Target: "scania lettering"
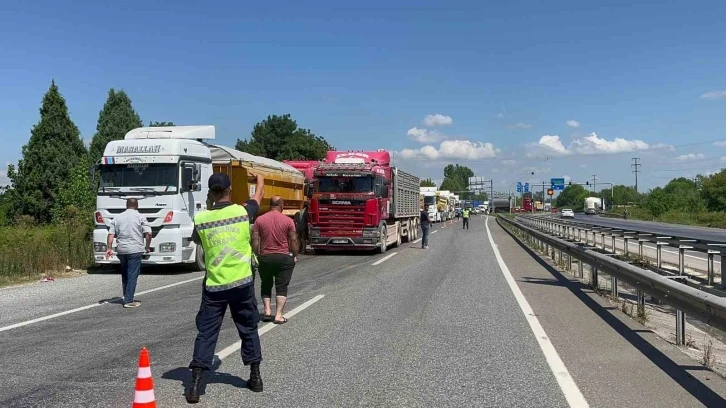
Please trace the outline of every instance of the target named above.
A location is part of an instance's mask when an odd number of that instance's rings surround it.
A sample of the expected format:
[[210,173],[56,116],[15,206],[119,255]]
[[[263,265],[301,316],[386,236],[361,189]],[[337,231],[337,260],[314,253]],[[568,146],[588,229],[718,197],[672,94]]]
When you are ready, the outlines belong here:
[[324,161],[318,165],[314,173],[315,187],[310,204],[310,240],[312,248],[318,253],[333,250],[365,249],[385,252],[389,245],[397,246],[404,242],[415,240],[418,236],[419,216],[419,178],[390,165],[390,153],[383,150],[372,152],[354,152],[332,151],[328,152]]
[[276,193],[284,197],[286,205],[286,213],[298,211],[302,208],[304,177],[299,171],[285,164],[205,142],[215,138],[215,126],[176,126],[133,129],[126,134],[124,139],[109,142],[100,161],[91,168],[92,187],[97,190],[97,206],[93,236],[94,261],[99,264],[119,264],[117,256],[106,259],[105,254],[109,226],[114,217],[125,211],[125,201],[131,197],[139,199],[139,212],[147,218],[152,230],[151,252],[143,256],[143,264],[189,264],[201,270],[204,266],[203,251],[191,240],[194,214],[206,209],[207,180],[215,170],[229,174],[232,181],[232,200],[241,205],[254,193],[254,184],[249,180],[246,169],[254,167],[256,172],[263,175],[270,187],[265,189],[265,197],[259,214],[269,211],[269,198]]

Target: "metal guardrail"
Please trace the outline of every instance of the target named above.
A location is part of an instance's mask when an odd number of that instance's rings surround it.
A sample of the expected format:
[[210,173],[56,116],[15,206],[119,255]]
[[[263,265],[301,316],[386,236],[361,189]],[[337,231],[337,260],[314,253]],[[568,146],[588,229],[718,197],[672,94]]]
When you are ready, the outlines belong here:
[[601,243],[604,249],[604,240],[606,235],[611,238],[613,253],[615,249],[614,241],[617,236],[624,240],[624,253],[629,255],[629,243],[632,239],[638,243],[638,256],[644,257],[643,245],[647,242],[656,245],[656,264],[658,268],[662,268],[662,246],[668,246],[678,249],[679,257],[678,269],[680,275],[685,275],[685,251],[701,252],[706,254],[707,270],[707,285],[715,285],[714,257],[717,255],[721,257],[721,285],[726,289],[726,243],[719,241],[696,239],[686,236],[665,236],[651,232],[641,230],[621,229],[577,221],[567,221],[560,219],[532,216],[519,216],[529,225],[552,233],[581,241],[582,232],[585,232],[585,243],[589,242],[590,231],[593,236],[593,244],[597,245],[596,234],[601,234]]
[[496,217],[501,226],[517,229],[519,235],[527,235],[533,240],[535,247],[544,248],[549,255],[551,247],[558,251],[561,261],[565,255],[571,270],[573,258],[579,261],[579,277],[583,278],[585,263],[591,267],[591,284],[596,290],[598,285],[598,272],[602,271],[611,276],[613,280],[612,293],[617,297],[617,279],[625,282],[638,290],[638,309],[645,308],[644,294],[648,294],[660,300],[661,302],[676,308],[676,342],[681,345],[685,345],[685,314],[693,316],[707,324],[722,330],[726,330],[726,298],[677,282],[679,277],[667,277],[652,271],[641,268],[600,253],[585,245],[573,243],[550,235],[520,222],[502,217]]

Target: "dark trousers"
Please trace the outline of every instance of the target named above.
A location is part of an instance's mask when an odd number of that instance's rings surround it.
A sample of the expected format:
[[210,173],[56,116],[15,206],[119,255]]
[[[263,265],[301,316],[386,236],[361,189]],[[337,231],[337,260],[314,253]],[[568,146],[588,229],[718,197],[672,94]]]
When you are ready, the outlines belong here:
[[201,305],[196,318],[196,323],[198,334],[195,341],[193,358],[189,368],[202,368],[206,370],[211,370],[217,341],[220,330],[228,304],[231,311],[231,315],[241,340],[241,354],[244,365],[262,362],[262,354],[258,331],[259,315],[253,284],[218,292],[211,292],[203,290]]
[[427,225],[422,224],[422,248],[428,246],[428,242],[430,227],[431,226]]
[[468,229],[469,229],[469,218],[463,218],[463,228]]
[[274,285],[276,296],[282,296],[286,297],[288,292],[288,288],[295,265],[294,259],[288,254],[267,254],[258,256],[259,266],[259,271],[261,282],[261,297],[271,298],[272,294],[272,288]]
[[123,301],[124,304],[133,302],[139,274],[141,269],[142,253],[136,253],[132,254],[117,254],[120,261],[121,277],[122,281]]

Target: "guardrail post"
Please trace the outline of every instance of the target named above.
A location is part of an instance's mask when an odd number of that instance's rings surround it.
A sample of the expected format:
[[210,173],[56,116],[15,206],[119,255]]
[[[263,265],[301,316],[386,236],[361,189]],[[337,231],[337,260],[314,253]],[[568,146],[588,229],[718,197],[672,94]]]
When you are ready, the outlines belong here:
[[721,266],[721,288],[726,288],[726,286],[724,283],[724,270],[726,269],[726,265],[723,264],[726,260],[726,244],[716,243],[718,244],[707,244],[708,248],[708,285],[715,285],[715,274],[714,255],[718,254],[720,256]]
[[685,331],[686,327],[686,322],[685,313],[680,310],[676,310],[676,341],[677,345],[684,346],[686,343],[686,335]]
[[602,248],[603,252],[606,252],[605,247],[605,237],[606,233],[603,231],[601,231],[601,238]]
[[641,290],[637,290],[637,316],[641,317],[646,315],[645,314],[645,292]]
[[685,252],[687,249],[691,249],[694,247],[682,245],[679,245],[679,275],[682,276],[685,274]]
[[617,254],[616,247],[616,235],[613,233],[611,236],[611,249],[613,254]]
[[638,242],[639,248],[638,246],[639,251],[638,253],[640,258],[644,258],[644,242],[646,242],[650,240],[646,238],[643,237],[652,236],[652,234],[638,234],[639,236]]
[[598,269],[596,265],[592,265],[591,268],[591,280],[590,285],[592,289],[597,291],[599,287],[599,284]]
[[572,256],[573,255],[569,254],[567,256],[568,266],[567,264],[567,269],[568,271],[572,271],[572,263],[573,261]]
[[714,266],[714,255],[716,254],[720,254],[720,251],[708,250],[707,254],[708,258],[707,263],[707,284],[711,286],[715,285],[714,284],[715,277]]
[[629,241],[631,237],[629,236],[623,236],[624,244],[624,256],[627,257],[629,256]]
[[[657,241],[656,244],[656,265],[658,269],[662,269],[662,247],[663,245],[667,245],[669,243],[665,242]],[[660,238],[665,238],[663,237],[657,237]]]
[[584,263],[582,259],[578,259],[578,275],[580,279],[583,279],[584,275]]
[[613,297],[618,298],[619,294],[618,293],[618,281],[617,277],[613,276],[611,276],[611,293]]

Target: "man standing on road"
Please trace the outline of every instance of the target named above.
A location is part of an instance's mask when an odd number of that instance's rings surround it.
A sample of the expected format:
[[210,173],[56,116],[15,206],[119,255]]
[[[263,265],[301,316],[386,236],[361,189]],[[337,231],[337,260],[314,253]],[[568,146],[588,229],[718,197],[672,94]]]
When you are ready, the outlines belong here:
[[250,177],[256,180],[256,188],[254,196],[242,206],[231,202],[231,181],[225,173],[213,173],[208,182],[212,207],[195,215],[192,240],[204,249],[206,272],[204,280],[201,304],[196,319],[198,334],[195,340],[193,358],[189,366],[192,371],[192,381],[186,395],[187,403],[199,403],[203,372],[212,369],[214,352],[222,323],[228,305],[241,341],[241,352],[243,363],[251,366],[247,387],[256,392],[264,391],[260,371],[262,355],[258,330],[259,317],[254,290],[254,283],[251,263],[253,255],[250,240],[250,222],[259,210],[259,205],[264,193],[264,178],[248,172]]
[[469,229],[469,225],[470,211],[467,207],[466,209],[464,209],[462,213],[463,225],[463,229]]
[[134,308],[140,306],[140,302],[134,300],[136,286],[141,267],[142,256],[150,251],[151,235],[151,229],[146,218],[138,212],[138,199],[129,197],[126,202],[126,211],[115,217],[111,223],[107,239],[106,259],[110,258],[113,254],[112,245],[115,236],[117,244],[116,251],[120,262],[124,308]]
[[269,212],[259,217],[253,226],[252,245],[254,253],[258,256],[259,270],[261,281],[261,295],[264,307],[264,321],[272,321],[271,308],[271,297],[273,284],[275,286],[276,302],[276,311],[273,323],[282,325],[288,321],[283,315],[283,310],[286,302],[288,286],[297,260],[299,247],[295,225],[291,218],[283,214],[284,200],[277,195],[271,198],[271,208]]
[[430,228],[431,223],[428,212],[422,206],[420,216],[420,220],[422,231],[422,249],[428,249],[428,239]]

